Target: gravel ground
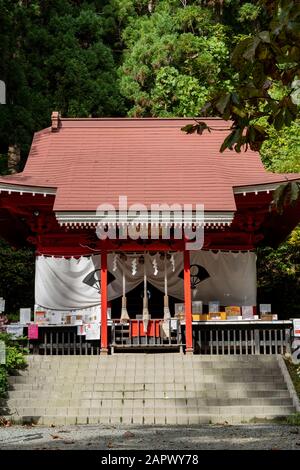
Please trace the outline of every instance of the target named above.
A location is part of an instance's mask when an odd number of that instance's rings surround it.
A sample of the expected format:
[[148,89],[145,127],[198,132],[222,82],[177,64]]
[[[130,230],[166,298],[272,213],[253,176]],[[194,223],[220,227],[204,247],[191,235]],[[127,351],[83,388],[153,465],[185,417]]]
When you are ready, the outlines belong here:
[[223,449],[234,450],[258,449],[263,450],[288,450],[295,449],[300,450],[300,426],[260,424],[258,425],[244,425],[232,426],[228,425],[176,426],[119,426],[97,425],[44,427],[40,426],[13,426],[0,428],[0,449],[37,450],[93,449],[98,450],[134,450],[138,449],[145,450],[200,450],[209,449],[219,450]]

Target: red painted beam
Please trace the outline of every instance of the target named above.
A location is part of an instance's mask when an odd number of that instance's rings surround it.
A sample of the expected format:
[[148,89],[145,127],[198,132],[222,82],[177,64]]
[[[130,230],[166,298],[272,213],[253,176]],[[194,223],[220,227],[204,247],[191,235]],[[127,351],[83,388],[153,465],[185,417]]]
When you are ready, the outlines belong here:
[[169,250],[178,251],[184,251],[184,241],[174,241],[170,240],[168,241],[158,241],[147,243],[138,243],[134,241],[129,241],[124,243],[116,241],[116,242],[111,241],[107,241],[106,249],[110,251],[140,252],[149,251],[171,251]]
[[[82,243],[79,244],[80,239],[74,235],[74,240],[63,234],[53,239],[53,245],[49,245],[41,243],[37,246],[37,254],[41,254],[53,256],[75,256],[90,255],[100,253],[102,249],[108,252],[138,252],[151,251],[155,252],[160,251],[183,251],[184,247],[184,241],[175,241],[170,243],[161,241],[145,244],[140,244],[134,241],[128,241],[124,243],[114,242],[109,240],[100,242],[95,246],[91,247],[91,249],[87,248],[88,244],[82,240]],[[62,242],[66,241],[59,246],[57,242]]]
[[191,287],[190,264],[190,255],[189,251],[184,250],[184,292],[185,314],[185,324],[186,346],[186,353],[193,353],[193,348],[192,327],[192,314],[191,291]]
[[108,354],[108,341],[107,318],[107,262],[107,252],[102,250],[101,255],[101,277],[100,281],[101,289],[101,354]]

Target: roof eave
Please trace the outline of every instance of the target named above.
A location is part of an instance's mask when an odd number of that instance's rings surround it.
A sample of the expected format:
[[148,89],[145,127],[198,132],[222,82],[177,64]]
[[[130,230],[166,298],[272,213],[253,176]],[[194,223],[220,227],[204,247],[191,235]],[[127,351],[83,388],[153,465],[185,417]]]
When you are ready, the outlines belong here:
[[234,186],[233,189],[234,194],[241,194],[245,195],[248,193],[254,193],[256,194],[260,192],[266,192],[268,193],[277,189],[280,185],[291,182],[300,182],[300,175],[295,176],[295,178],[282,178],[277,180],[279,181],[264,183],[259,183],[251,185],[248,185]]
[[162,225],[191,225],[220,226],[232,225],[231,224],[234,217],[235,211],[205,211],[201,220],[196,218],[198,217],[194,212],[188,220],[184,216],[184,220],[177,220],[176,217],[171,217],[169,212],[166,216],[162,213],[158,221],[153,219],[149,211],[144,218],[140,216],[138,218],[133,217],[128,214],[126,219],[124,218],[124,214],[119,214],[118,212],[110,218],[108,215],[103,222],[96,211],[56,211],[55,213],[58,223],[63,226],[75,227],[82,226],[96,226],[100,223],[104,225],[111,224],[115,224],[120,225],[124,224],[133,225],[153,225],[157,224]]
[[50,195],[56,195],[57,189],[53,187],[37,186],[26,185],[22,184],[18,184],[6,183],[0,182],[0,193],[3,192],[8,192],[8,194],[15,193],[19,193],[20,195],[27,194],[25,193],[34,195],[37,194],[41,194],[45,196]]

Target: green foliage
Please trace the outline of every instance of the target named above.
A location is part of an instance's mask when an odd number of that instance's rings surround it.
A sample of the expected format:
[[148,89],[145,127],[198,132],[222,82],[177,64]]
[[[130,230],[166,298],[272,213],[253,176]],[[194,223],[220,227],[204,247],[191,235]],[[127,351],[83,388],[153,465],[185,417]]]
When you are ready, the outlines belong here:
[[242,22],[248,22],[249,20],[253,21],[257,20],[261,12],[261,8],[260,5],[254,5],[256,4],[246,2],[240,7],[238,15],[238,21]]
[[[300,226],[293,231],[288,240],[277,249],[265,248],[258,250],[258,294],[259,300],[269,302],[273,304],[280,315],[286,318],[295,317],[300,317]],[[285,128],[277,132],[272,125],[267,127],[269,139],[264,142],[261,151],[261,156],[265,165],[269,170],[279,172],[300,172],[300,122],[296,121],[289,128]],[[278,194],[279,199],[284,197],[284,193],[289,191],[289,186],[283,185],[278,189],[282,194]],[[290,192],[290,200],[292,195]]]
[[[264,165],[271,170],[280,173],[287,173],[300,172],[300,120],[295,120],[290,127],[285,127],[277,132],[274,126],[267,126],[268,140],[265,141],[261,149],[261,155]],[[295,203],[298,200],[300,192],[300,187],[299,183],[287,183],[289,184],[282,185],[275,191],[274,198],[275,205],[276,205],[280,212],[283,212],[284,206]],[[281,91],[277,91],[277,95]]]
[[185,74],[180,74],[176,68],[172,67],[163,67],[159,69],[156,78],[154,88],[151,95],[152,105],[152,113],[156,116],[166,117],[169,116],[184,116],[195,115],[200,108],[204,105],[208,97],[208,93],[205,86],[201,86],[198,79]]
[[8,334],[0,332],[0,341],[4,341],[6,348],[6,362],[4,365],[0,365],[0,397],[4,397],[6,394],[8,386],[8,375],[13,373],[18,370],[24,370],[27,366],[26,360],[24,354],[26,352],[21,345],[23,340],[20,338],[15,340]]
[[276,172],[285,173],[300,172],[300,121],[298,120],[289,126],[277,131],[273,126],[269,126],[268,131],[268,140],[265,141],[261,149],[261,155],[264,165],[269,169]]
[[[206,111],[232,122],[229,134],[222,145],[221,150],[228,148],[240,151],[242,145],[253,150],[259,150],[268,136],[266,130],[255,123],[256,119],[266,116],[269,125],[273,126],[278,131],[289,125],[299,117],[299,79],[300,71],[299,67],[300,51],[300,6],[291,0],[259,0],[257,6],[263,8],[268,14],[268,23],[265,29],[261,29],[254,34],[239,41],[231,56],[231,64],[238,78],[233,92],[216,92],[206,107]],[[272,94],[272,88],[279,85],[284,92],[279,98]],[[240,9],[240,14],[250,8],[246,4]],[[194,127],[194,132],[197,131],[198,123]]]
[[[288,369],[295,388],[300,400],[300,366],[292,363],[291,360],[286,360],[286,365]],[[298,424],[300,424],[300,413],[298,413]]]
[[287,423],[287,424],[296,426],[300,426],[300,413],[295,413],[291,415],[288,415],[286,419]]
[[299,199],[300,187],[300,183],[293,181],[281,185],[274,191],[272,204],[281,215],[284,211],[288,207],[296,205]]
[[275,312],[280,315],[280,318],[300,317],[300,227],[291,237],[276,250],[266,247],[257,250],[258,290],[258,303],[271,303]]
[[[0,107],[1,153],[5,154],[8,144],[21,144],[23,160],[27,156],[33,132],[48,125],[50,112],[56,108],[66,116],[113,116],[126,114],[140,116],[199,115],[201,108],[211,114],[234,120],[234,128],[222,148],[234,148],[239,151],[241,146],[248,143],[254,149],[260,148],[267,136],[266,131],[251,121],[262,114],[266,115],[277,131],[293,121],[298,112],[293,99],[299,87],[294,79],[299,73],[299,10],[295,2],[283,0],[257,0],[250,2],[235,0],[214,1],[204,0],[96,0],[43,2],[38,0],[27,2],[0,0],[0,78],[6,81],[8,105]],[[272,86],[281,83],[287,91],[279,98],[272,97]],[[125,107],[118,88],[126,99]],[[119,66],[119,83],[116,75]]]
[[195,5],[189,5],[184,8],[178,2],[176,6],[166,0],[158,3],[154,12],[150,15],[138,17],[125,28],[122,36],[126,47],[123,63],[120,69],[120,88],[125,97],[133,104],[128,113],[134,116],[194,116],[216,89],[226,87],[230,83],[228,71],[224,65],[228,62],[229,54],[226,33],[224,27],[214,21],[209,10]]
[[[82,8],[74,15],[53,15],[49,20],[49,30],[48,45],[49,51],[45,60],[45,69],[48,79],[48,93],[52,93],[52,107],[61,111],[63,115],[67,115],[71,117],[80,116],[110,116],[122,112],[122,104],[116,88],[116,77],[112,52],[103,42],[102,38],[103,34],[102,19],[92,8]],[[36,37],[31,38],[35,41]]]
[[9,314],[17,314],[17,319],[20,306],[21,307],[31,307],[34,303],[33,293],[34,291],[34,251],[29,249],[17,250],[13,250],[7,243],[0,239],[0,269],[1,273],[0,282],[0,295],[6,299],[6,312]]
[[4,175],[8,174],[7,159],[7,155],[5,154],[0,154],[0,175]]
[[8,386],[8,375],[4,365],[0,365],[0,398],[5,397]]
[[111,116],[124,114],[123,101],[120,96],[117,85],[117,76],[113,53],[109,44],[105,44],[105,31],[103,14],[103,7],[108,2],[59,0],[55,2],[34,1],[30,2],[17,2],[9,0],[0,0],[0,79],[4,80],[7,88],[7,104],[0,107],[0,133],[1,137],[0,152],[6,153],[9,144],[20,144],[24,161],[29,149],[33,132],[48,126],[51,111],[57,110],[66,116]]
[[6,369],[8,373],[9,374],[16,370],[18,370],[26,368],[26,363],[23,352],[18,350],[16,346],[8,346],[6,350]]

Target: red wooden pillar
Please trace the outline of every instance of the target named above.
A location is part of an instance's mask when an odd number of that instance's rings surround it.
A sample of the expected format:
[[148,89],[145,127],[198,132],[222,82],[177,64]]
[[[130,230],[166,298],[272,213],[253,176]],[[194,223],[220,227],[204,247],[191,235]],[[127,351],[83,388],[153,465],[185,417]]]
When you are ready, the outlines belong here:
[[101,255],[101,276],[100,280],[101,290],[101,350],[100,354],[105,355],[108,353],[108,341],[107,318],[107,252],[102,250]]
[[184,292],[185,314],[185,325],[186,347],[186,354],[193,354],[193,347],[192,326],[192,314],[191,291],[191,287],[190,264],[190,254],[188,250],[184,250]]

